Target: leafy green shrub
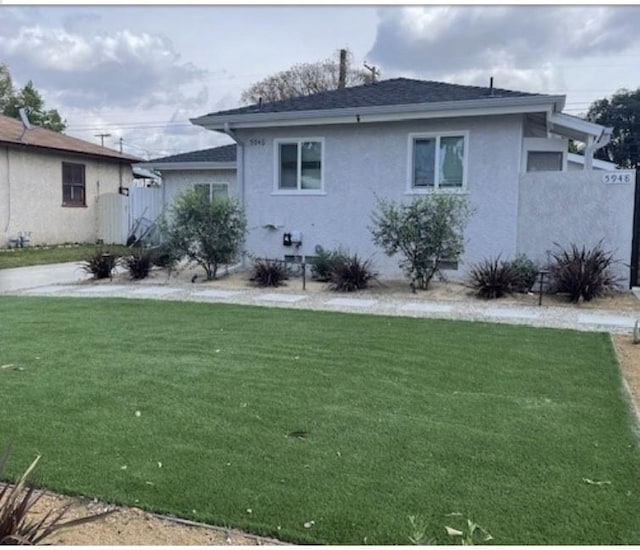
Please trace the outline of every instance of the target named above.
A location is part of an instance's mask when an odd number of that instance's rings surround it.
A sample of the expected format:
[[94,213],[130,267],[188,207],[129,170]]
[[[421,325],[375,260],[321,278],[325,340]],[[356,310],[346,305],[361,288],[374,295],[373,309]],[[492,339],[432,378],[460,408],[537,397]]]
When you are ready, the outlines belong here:
[[373,226],[371,230],[374,243],[382,248],[389,257],[399,253],[403,256],[399,264],[414,288],[426,290],[434,275],[440,271],[440,265],[444,262],[458,261],[464,250],[464,237],[463,232],[471,213],[465,197],[456,195],[434,194],[416,199],[410,204],[397,204],[392,201],[378,199],[378,208],[372,215]]
[[540,268],[538,264],[523,254],[518,254],[511,263],[512,268],[518,273],[519,280],[515,289],[517,291],[526,293],[531,291],[537,279]]
[[99,279],[110,278],[115,267],[118,261],[119,256],[109,251],[100,250],[100,251],[93,253],[92,255],[85,259],[82,268],[88,273],[92,274],[95,279]]
[[178,257],[186,257],[188,262],[197,264],[205,270],[207,280],[215,279],[219,266],[235,262],[241,251],[246,232],[246,219],[242,208],[235,199],[221,199],[211,200],[203,193],[195,189],[187,189],[178,196],[170,209],[169,221],[161,222],[162,232],[167,241],[167,245]]
[[[5,484],[0,490],[0,545],[36,545],[58,530],[75,526],[95,520],[110,514],[113,510],[83,518],[62,522],[63,517],[72,505],[69,504],[55,511],[51,510],[39,520],[28,521],[27,517],[44,493],[35,491],[33,487],[26,487],[26,479],[36,466],[41,456],[37,456],[24,473],[15,484]],[[9,453],[7,450],[0,459],[0,478],[4,478],[4,471],[8,458]]]
[[478,296],[488,299],[493,299],[501,297],[506,294],[514,291],[520,285],[520,275],[511,262],[500,261],[499,257],[494,259],[485,259],[478,263],[471,266],[469,274],[469,284],[475,291]]
[[179,251],[173,249],[167,242],[158,246],[149,249],[150,261],[153,266],[155,266],[166,269],[172,269],[180,261],[181,257]]
[[255,259],[253,266],[253,272],[250,280],[254,282],[261,287],[277,287],[283,285],[283,281],[287,279],[286,267],[282,262],[266,259]]
[[573,242],[568,249],[563,249],[556,242],[556,245],[560,250],[552,254],[553,261],[550,266],[551,283],[550,288],[551,292],[566,293],[572,302],[587,301],[614,291],[618,288],[618,280],[612,273],[610,269],[614,262],[613,253],[603,250],[601,240],[593,249],[587,249],[584,245],[579,249]]
[[372,270],[372,264],[371,260],[362,260],[356,255],[350,256],[346,255],[340,261],[336,261],[330,273],[329,287],[333,290],[344,292],[349,292],[366,288],[369,280],[375,277],[375,273]]
[[131,279],[138,280],[146,278],[149,274],[151,267],[151,254],[148,250],[136,249],[132,255],[122,258],[121,262],[127,270]]
[[342,249],[332,250],[325,250],[322,246],[317,246],[315,258],[311,267],[312,278],[321,282],[327,282],[331,280],[331,273],[337,264],[344,262],[347,255]]

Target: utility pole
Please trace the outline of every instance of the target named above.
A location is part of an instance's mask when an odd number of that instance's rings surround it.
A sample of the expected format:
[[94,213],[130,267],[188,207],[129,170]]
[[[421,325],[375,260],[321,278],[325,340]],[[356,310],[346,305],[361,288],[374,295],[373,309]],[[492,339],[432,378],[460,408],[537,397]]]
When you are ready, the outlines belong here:
[[372,83],[376,83],[377,77],[381,76],[380,75],[380,71],[374,66],[369,66],[365,61],[364,65],[365,69],[369,70],[371,73],[371,79]]
[[99,137],[101,140],[101,147],[104,147],[104,139],[105,137],[109,137],[112,135],[109,133],[100,133],[102,134],[97,134],[93,136],[95,137]]
[[340,52],[339,73],[339,77],[338,88],[339,89],[345,88],[346,84],[346,79],[347,49],[341,49]]
[[119,150],[121,154],[123,151],[123,139],[121,136],[119,139]]

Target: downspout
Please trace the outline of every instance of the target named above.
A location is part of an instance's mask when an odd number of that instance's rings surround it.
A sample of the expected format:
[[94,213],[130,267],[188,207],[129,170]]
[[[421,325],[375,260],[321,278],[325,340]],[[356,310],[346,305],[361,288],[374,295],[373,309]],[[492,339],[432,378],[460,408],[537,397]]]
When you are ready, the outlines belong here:
[[[239,139],[234,131],[230,127],[229,123],[225,121],[223,132],[236,142],[236,184],[238,189],[238,193],[240,205],[243,211],[245,211],[245,189],[244,166],[244,142]],[[241,262],[241,266],[245,266],[245,254],[243,253]]]
[[589,143],[585,149],[585,155],[584,170],[591,170],[593,166],[593,157],[595,152],[600,149],[606,146],[610,141],[613,130],[610,126],[606,128],[604,128],[598,139]]

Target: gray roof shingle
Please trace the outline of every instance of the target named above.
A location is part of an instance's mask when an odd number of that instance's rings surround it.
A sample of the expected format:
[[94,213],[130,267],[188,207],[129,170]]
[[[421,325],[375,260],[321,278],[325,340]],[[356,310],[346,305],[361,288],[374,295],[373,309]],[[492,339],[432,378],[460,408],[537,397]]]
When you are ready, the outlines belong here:
[[228,145],[188,152],[180,154],[158,158],[152,160],[147,162],[154,163],[176,163],[199,162],[236,162],[236,143]]
[[396,78],[358,86],[323,92],[307,96],[301,96],[270,103],[255,104],[245,107],[211,113],[210,116],[309,111],[348,108],[355,108],[470,100],[521,97],[545,96],[541,94],[529,93],[496,88],[470,86],[431,81],[426,81],[403,78]]

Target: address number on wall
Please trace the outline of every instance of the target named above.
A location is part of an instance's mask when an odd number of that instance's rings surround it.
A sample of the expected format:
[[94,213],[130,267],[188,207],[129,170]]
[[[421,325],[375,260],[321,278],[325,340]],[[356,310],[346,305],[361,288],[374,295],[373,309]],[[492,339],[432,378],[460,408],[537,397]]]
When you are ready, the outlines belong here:
[[635,175],[633,171],[611,171],[603,174],[602,178],[602,182],[606,184],[629,184],[635,182]]

